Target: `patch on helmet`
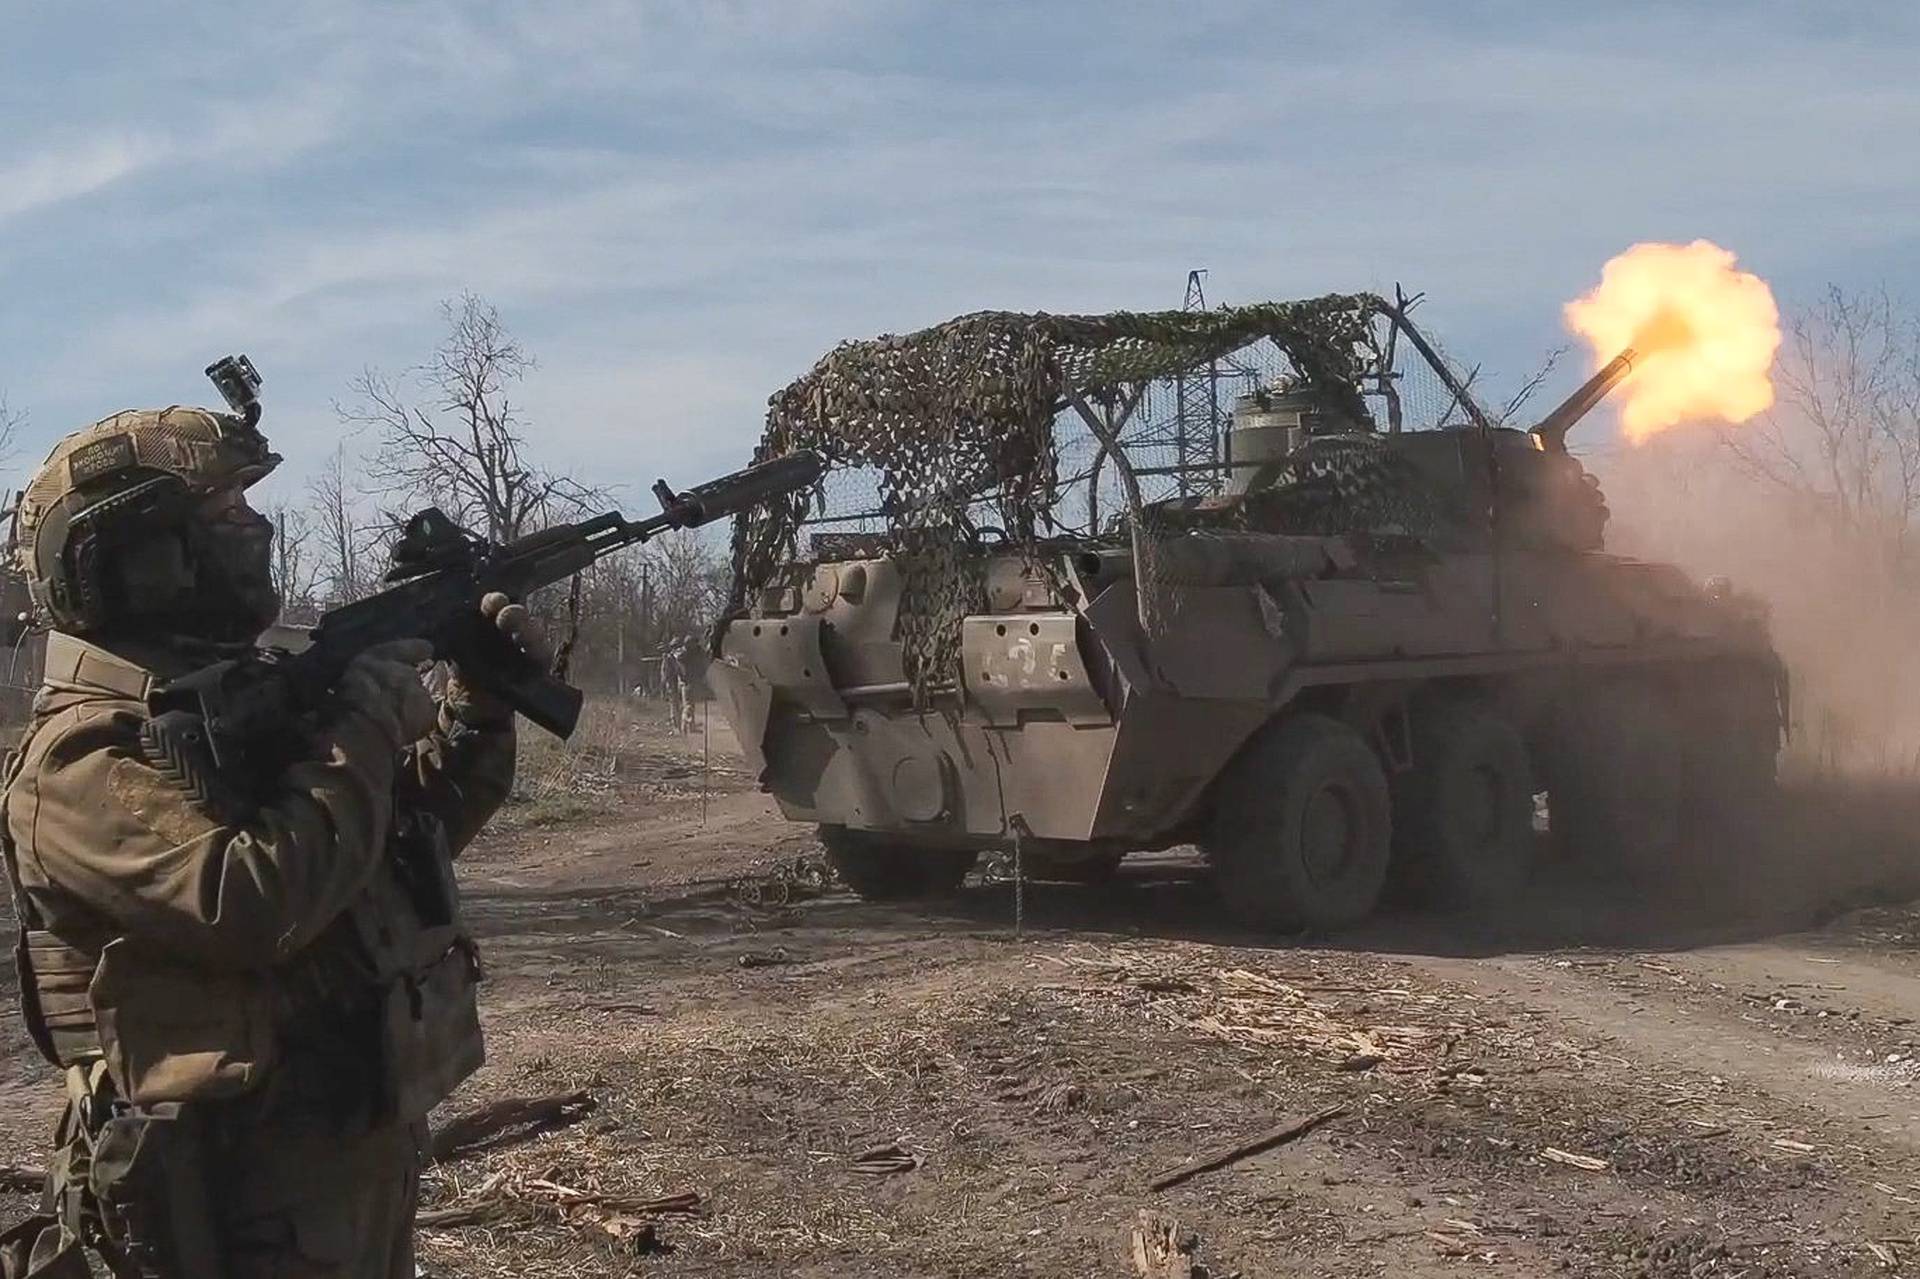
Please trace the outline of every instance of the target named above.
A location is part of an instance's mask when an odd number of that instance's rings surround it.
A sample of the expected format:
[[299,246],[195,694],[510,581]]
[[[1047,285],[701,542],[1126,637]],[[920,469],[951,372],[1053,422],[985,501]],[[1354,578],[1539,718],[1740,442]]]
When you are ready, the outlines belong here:
[[133,439],[127,434],[114,434],[76,448],[68,457],[69,480],[75,488],[94,480],[136,466],[136,453]]

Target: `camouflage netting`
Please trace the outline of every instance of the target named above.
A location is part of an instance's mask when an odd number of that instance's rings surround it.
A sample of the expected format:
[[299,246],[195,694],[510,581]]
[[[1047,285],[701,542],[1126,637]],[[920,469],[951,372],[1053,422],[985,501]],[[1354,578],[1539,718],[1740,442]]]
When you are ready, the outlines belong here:
[[[1207,523],[1265,532],[1321,536],[1351,535],[1357,532],[1411,539],[1431,546],[1440,544],[1465,521],[1464,512],[1446,495],[1440,494],[1410,459],[1389,447],[1379,435],[1340,434],[1314,438],[1282,462],[1270,464],[1259,486],[1226,511],[1211,515]],[[1191,522],[1162,514],[1163,525]]]
[[[1267,338],[1284,353],[1299,381],[1358,422],[1366,419],[1358,382],[1375,358],[1372,322],[1384,304],[1374,295],[1358,294],[1203,311],[1067,316],[982,311],[912,334],[841,344],[798,381],[773,397],[756,460],[814,448],[834,465],[876,468],[889,543],[904,578],[899,630],[909,677],[918,696],[956,676],[959,620],[977,607],[980,589],[964,556],[970,509],[987,501],[1012,547],[1031,551],[1058,492],[1055,416],[1078,400],[1095,412],[1124,402],[1144,384],[1199,368]],[[733,535],[734,580],[730,613],[737,613],[795,557],[809,499],[804,493],[737,518]],[[1137,529],[1144,517],[1136,495],[1129,518]]]

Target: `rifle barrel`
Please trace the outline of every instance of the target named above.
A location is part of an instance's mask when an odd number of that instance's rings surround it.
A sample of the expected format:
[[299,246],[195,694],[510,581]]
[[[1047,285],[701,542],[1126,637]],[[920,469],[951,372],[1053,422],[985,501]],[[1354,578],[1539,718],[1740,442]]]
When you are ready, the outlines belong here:
[[735,514],[772,498],[796,491],[817,481],[825,470],[824,460],[812,450],[800,450],[781,457],[764,461],[696,487],[681,496],[690,526]]
[[656,487],[665,509],[656,515],[630,522],[612,512],[580,526],[580,531],[595,534],[605,531],[607,535],[590,540],[596,556],[645,540],[669,529],[700,526],[715,519],[731,516],[815,483],[826,470],[825,460],[813,450],[802,450],[759,463],[676,494],[661,481]]

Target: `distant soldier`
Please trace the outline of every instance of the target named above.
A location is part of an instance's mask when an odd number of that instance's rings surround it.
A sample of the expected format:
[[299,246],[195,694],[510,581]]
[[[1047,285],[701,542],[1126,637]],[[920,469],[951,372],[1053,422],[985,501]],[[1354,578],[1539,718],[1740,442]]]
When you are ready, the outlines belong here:
[[684,734],[690,731],[692,726],[692,711],[689,694],[687,651],[691,642],[683,637],[674,637],[667,645],[661,660],[661,676],[663,691],[668,703],[670,722],[675,730]]
[[[425,641],[384,643],[355,657],[322,705],[219,769],[181,741],[150,733],[147,696],[156,684],[247,651],[280,608],[269,571],[272,525],[248,505],[244,491],[280,462],[248,417],[181,408],[119,413],[61,442],[26,489],[15,516],[13,555],[53,624],[33,718],[7,767],[0,835],[20,928],[20,1013],[39,1051],[65,1073],[66,1099],[42,1213],[0,1235],[0,1268],[8,1279],[85,1279],[84,1244],[117,1276],[145,1279],[411,1279],[420,1141],[426,1114],[483,1060],[475,998],[476,952],[459,916],[450,861],[506,796],[516,757],[512,711],[451,671],[438,700],[422,684]],[[546,644],[525,609],[493,594],[478,605],[511,642],[538,659]]]

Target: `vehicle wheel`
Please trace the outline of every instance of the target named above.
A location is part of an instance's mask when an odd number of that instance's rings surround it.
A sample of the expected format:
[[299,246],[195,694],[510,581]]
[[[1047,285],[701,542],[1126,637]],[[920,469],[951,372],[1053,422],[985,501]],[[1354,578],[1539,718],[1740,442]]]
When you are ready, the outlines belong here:
[[1686,741],[1686,820],[1690,832],[1709,836],[1750,827],[1753,814],[1769,812],[1777,793],[1777,761],[1779,746],[1779,695],[1774,671],[1741,667],[1706,670],[1693,693],[1687,718],[1692,729]]
[[1685,822],[1688,833],[1717,839],[1731,833],[1751,833],[1757,817],[1764,821],[1772,815],[1779,793],[1777,774],[1777,747],[1757,734],[1712,741],[1697,741],[1688,744],[1697,748],[1688,766],[1685,802]]
[[1416,709],[1413,727],[1413,769],[1396,781],[1393,837],[1395,866],[1414,898],[1447,908],[1481,907],[1513,899],[1526,886],[1535,858],[1533,771],[1524,739],[1504,718],[1470,702],[1450,701]]
[[1624,680],[1579,701],[1562,716],[1549,783],[1550,827],[1556,846],[1572,857],[1594,864],[1612,864],[1637,873],[1663,873],[1672,867],[1682,837],[1685,782],[1684,751],[1677,718],[1652,687]]
[[1683,824],[1695,876],[1709,889],[1736,884],[1773,845],[1780,819],[1777,773],[1780,707],[1775,671],[1730,665],[1705,668],[1690,694],[1685,716],[1689,729],[1685,741]]
[[1357,922],[1374,910],[1390,861],[1391,817],[1387,783],[1375,754],[1356,730],[1323,715],[1299,714],[1267,729],[1244,749],[1220,782],[1210,835],[1203,846],[1229,913],[1248,925],[1282,931],[1334,929]]
[[1102,885],[1113,879],[1124,857],[1123,853],[1103,853],[1090,858],[1067,860],[1031,854],[1023,856],[1025,871],[1029,878],[1056,882],[1087,885]]
[[818,831],[828,861],[843,882],[860,898],[877,901],[900,900],[943,895],[955,891],[978,858],[974,851],[918,847],[883,833],[824,825]]

